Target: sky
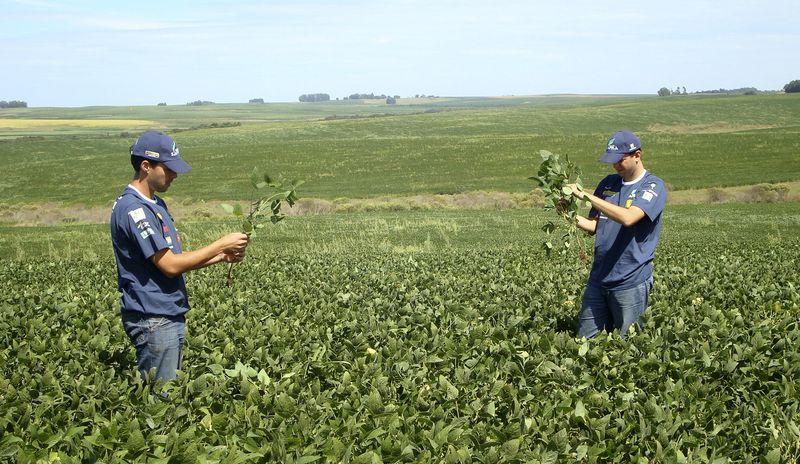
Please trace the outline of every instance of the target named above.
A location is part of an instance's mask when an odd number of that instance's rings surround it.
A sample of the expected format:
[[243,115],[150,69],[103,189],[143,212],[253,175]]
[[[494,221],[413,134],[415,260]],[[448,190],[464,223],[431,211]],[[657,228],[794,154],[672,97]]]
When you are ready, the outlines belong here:
[[360,92],[391,95],[484,96],[559,94],[654,94],[662,87],[685,87],[688,92],[725,88],[755,87],[761,90],[779,90],[791,80],[800,79],[800,26],[796,0],[663,1],[633,0],[606,1],[476,0],[208,0],[110,1],[0,0],[0,100],[23,100],[31,107],[62,106],[182,104],[200,99],[229,104],[262,97],[267,102],[297,101],[303,93],[327,93],[334,99]]

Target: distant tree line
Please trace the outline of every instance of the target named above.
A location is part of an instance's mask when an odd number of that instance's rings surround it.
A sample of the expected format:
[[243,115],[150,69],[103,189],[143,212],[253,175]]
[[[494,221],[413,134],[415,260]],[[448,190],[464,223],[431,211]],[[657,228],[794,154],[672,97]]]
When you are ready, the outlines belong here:
[[216,104],[212,101],[207,101],[195,100],[197,101],[190,102],[185,105],[190,106],[196,106],[209,105]]
[[730,89],[725,89],[723,88],[711,90],[698,91],[694,93],[701,94],[716,94],[739,95],[755,95],[760,91],[754,87],[742,87],[744,88]]
[[796,93],[800,92],[800,80],[793,80],[785,85],[783,89],[785,93]]
[[687,95],[686,88],[684,87],[676,87],[674,91],[666,87],[662,87],[657,92],[658,96],[682,95]]
[[385,99],[388,97],[387,96],[383,94],[379,95],[375,95],[374,93],[365,94],[365,93],[358,94],[360,93],[354,93],[356,94],[352,94],[348,97],[344,97],[347,99],[352,99],[350,100],[359,99]]
[[[755,95],[763,92],[754,87],[741,87],[743,88],[731,89],[726,89],[722,88],[718,89],[696,91],[692,94],[713,94],[736,95]],[[685,87],[677,87],[673,90],[666,87],[662,87],[657,91],[658,96],[683,95],[688,95]],[[798,87],[800,87],[800,81],[798,81]]]
[[299,97],[299,102],[323,102],[330,101],[330,95],[326,93],[317,93],[313,94],[304,94]]
[[254,98],[249,100],[249,103],[260,104],[261,104],[265,103],[263,98]]
[[27,102],[23,101],[11,100],[13,101],[0,101],[0,108],[26,108],[27,106]]

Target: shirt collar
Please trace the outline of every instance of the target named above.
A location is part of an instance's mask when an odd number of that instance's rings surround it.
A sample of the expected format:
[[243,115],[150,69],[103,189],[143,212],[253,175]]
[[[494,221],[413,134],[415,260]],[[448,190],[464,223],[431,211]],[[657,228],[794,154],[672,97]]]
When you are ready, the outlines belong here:
[[645,170],[639,177],[631,181],[627,182],[623,180],[623,185],[626,186],[633,185],[641,181],[647,174],[647,170]]
[[152,204],[157,204],[157,201],[149,198],[137,189],[134,185],[130,184],[128,184],[128,188],[132,189],[139,197],[148,202]]

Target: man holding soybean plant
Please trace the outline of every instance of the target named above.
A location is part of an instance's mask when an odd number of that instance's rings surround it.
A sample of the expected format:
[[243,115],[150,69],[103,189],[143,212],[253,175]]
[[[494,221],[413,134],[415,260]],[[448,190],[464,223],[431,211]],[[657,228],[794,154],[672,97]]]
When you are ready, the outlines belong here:
[[182,159],[173,138],[161,132],[149,131],[142,134],[130,148],[131,162],[135,171],[134,178],[113,204],[111,218],[111,234],[118,274],[118,287],[121,294],[121,313],[124,329],[136,349],[138,368],[144,378],[151,369],[155,369],[155,378],[166,381],[174,379],[181,364],[185,325],[185,314],[190,310],[183,272],[223,262],[234,263],[243,260],[249,239],[245,233],[229,234],[198,250],[183,252],[180,238],[164,201],[154,193],[166,192],[178,174],[189,172],[192,168]]
[[663,181],[645,169],[642,159],[641,142],[637,136],[628,131],[618,131],[608,140],[605,153],[600,160],[613,166],[617,173],[604,177],[593,194],[583,191],[575,183],[569,186],[576,199],[589,201],[592,207],[587,217],[577,216],[577,227],[595,236],[595,256],[580,310],[577,333],[579,337],[593,338],[600,330],[620,329],[623,338],[627,335],[629,327],[635,324],[642,329],[640,316],[645,312],[653,282],[653,260],[661,229],[662,215],[668,193]]

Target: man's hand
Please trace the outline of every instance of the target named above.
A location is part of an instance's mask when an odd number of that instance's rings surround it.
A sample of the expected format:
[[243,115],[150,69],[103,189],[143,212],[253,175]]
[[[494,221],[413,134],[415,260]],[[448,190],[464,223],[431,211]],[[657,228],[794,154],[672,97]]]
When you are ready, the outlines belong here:
[[585,192],[576,185],[578,184],[572,183],[567,186],[571,191],[572,196],[573,196],[580,200],[583,200],[587,198],[587,193]]
[[240,262],[244,259],[245,255],[244,251],[240,252],[226,252],[220,253],[218,261],[223,261],[229,263],[236,263]]
[[249,243],[249,236],[243,233],[231,233],[220,238],[217,242],[217,245],[221,248],[222,253],[230,255],[239,255],[244,256],[245,250]]

